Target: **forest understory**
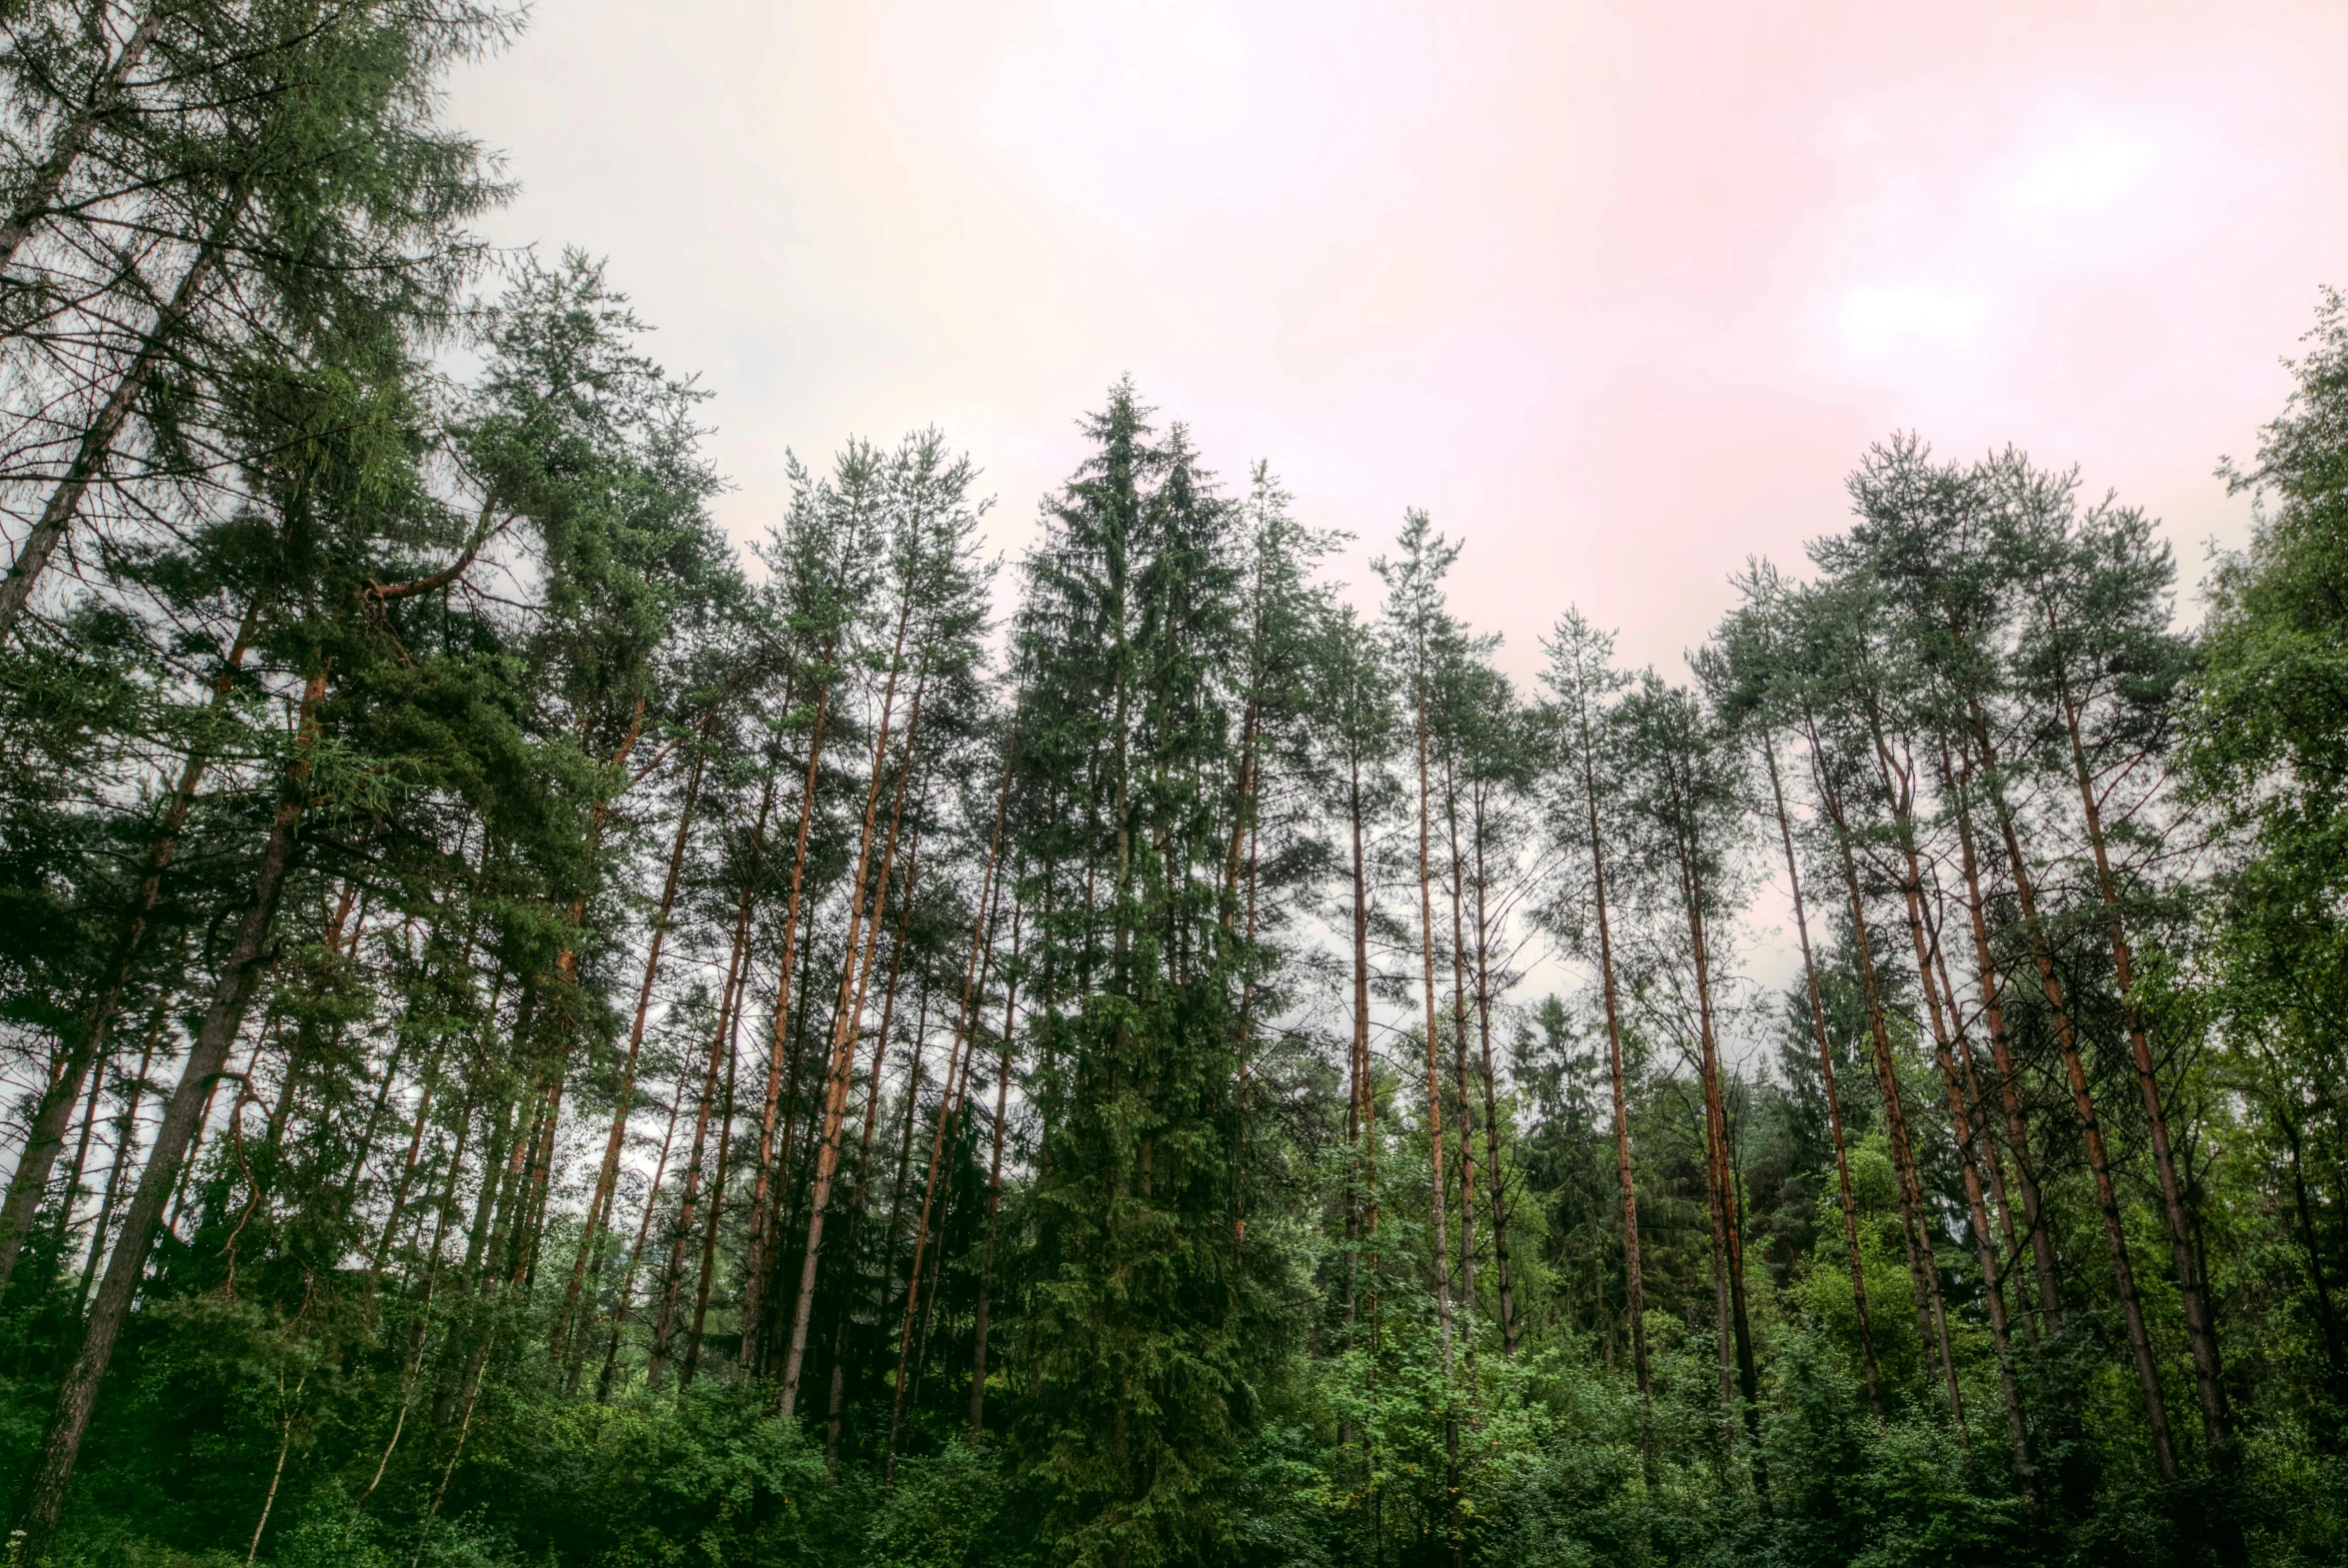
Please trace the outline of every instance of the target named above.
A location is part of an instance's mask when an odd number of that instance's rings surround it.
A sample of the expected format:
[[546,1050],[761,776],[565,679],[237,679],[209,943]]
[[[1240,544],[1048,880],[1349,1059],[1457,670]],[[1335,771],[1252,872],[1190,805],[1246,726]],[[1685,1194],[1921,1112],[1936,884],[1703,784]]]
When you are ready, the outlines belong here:
[[2258,509],[2252,543],[2214,563],[2194,625],[2153,519],[2018,448],[1954,459],[1905,434],[1862,452],[1802,563],[1730,562],[1737,603],[1677,673],[1624,667],[1599,606],[1560,605],[1529,690],[1445,595],[1463,540],[1406,510],[1359,586],[1264,461],[1218,476],[1177,419],[1114,384],[1019,560],[987,553],[979,466],[934,429],[793,467],[790,507],[744,552],[713,522],[706,394],[650,357],[615,270],[581,254],[494,253],[472,227],[509,195],[502,169],[442,112],[445,73],[512,40],[521,17],[453,0],[252,0],[184,7],[30,1],[0,8],[0,494],[10,563],[0,589],[0,1461],[9,1565],[884,1565],[2337,1564],[2348,1544],[2348,304],[2325,292],[2254,462],[2221,471]]

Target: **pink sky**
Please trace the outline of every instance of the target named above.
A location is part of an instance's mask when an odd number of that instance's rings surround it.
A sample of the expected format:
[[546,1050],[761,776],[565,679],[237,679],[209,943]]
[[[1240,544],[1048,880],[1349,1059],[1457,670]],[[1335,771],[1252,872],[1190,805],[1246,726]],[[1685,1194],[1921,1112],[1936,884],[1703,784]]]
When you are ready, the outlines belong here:
[[778,513],[785,449],[819,459],[851,432],[884,439],[935,420],[986,468],[1007,550],[1031,537],[1037,499],[1080,455],[1073,422],[1125,370],[1234,479],[1267,456],[1310,518],[1363,536],[1348,578],[1411,504],[1469,542],[1456,579],[1461,610],[1507,638],[1509,669],[1528,675],[1538,635],[1567,601],[1622,629],[1626,657],[1672,664],[1725,605],[1724,577],[1750,552],[1786,560],[1841,519],[1840,479],[1866,441],[1906,428],[1957,454],[2014,441],[2156,511],[2196,577],[2205,539],[2239,540],[2246,511],[2210,477],[2221,453],[2246,454],[2287,386],[2280,368],[2348,241],[2348,7],[2308,4],[1570,6],[1287,3],[742,4],[545,3],[517,49],[457,79],[453,115],[508,155],[525,189],[493,235],[601,252],[660,332],[655,350],[715,390],[716,458],[738,484],[722,515],[745,538]]

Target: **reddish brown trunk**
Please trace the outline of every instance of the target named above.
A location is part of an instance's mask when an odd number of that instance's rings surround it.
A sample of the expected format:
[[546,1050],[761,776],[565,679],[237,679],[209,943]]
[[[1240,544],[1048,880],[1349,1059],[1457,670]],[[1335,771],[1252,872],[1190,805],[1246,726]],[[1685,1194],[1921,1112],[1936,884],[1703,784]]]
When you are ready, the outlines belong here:
[[1844,877],[1879,1089],[1884,1106],[1901,1206],[1903,1244],[1914,1287],[1919,1336],[1928,1363],[1936,1358],[1961,1442],[1964,1430],[1961,1395],[1949,1349],[1931,1236],[1888,1033],[1848,823],[1838,795],[1831,784],[1814,721],[1807,732],[1815,782],[1833,829]]
[[2078,709],[2072,698],[2066,677],[2058,673],[2057,692],[2066,730],[2114,965],[2117,986],[2143,1109],[2185,1318],[2206,1439],[2214,1456],[2231,1457],[2233,1440],[2214,1325],[2193,1246],[2147,1026],[2136,994],[2134,956],[2127,932],[2117,881],[2111,865],[2102,815],[2084,746]]
[[[2039,981],[2052,1015],[2094,1183],[2095,1193],[2157,1463],[2164,1480],[2175,1482],[2181,1475],[2140,1298],[2135,1282],[2107,1149],[2081,1057],[2064,986],[2054,968],[2051,949],[2038,915],[2034,886],[2011,813],[1999,790],[1990,791]],[[1995,754],[1984,753],[1993,769]]]
[[791,982],[799,925],[811,827],[816,807],[821,753],[832,688],[828,681],[819,690],[811,731],[808,763],[801,801],[783,935],[755,1179],[750,1201],[750,1229],[742,1310],[741,1363],[746,1370],[756,1365],[762,1332],[777,1125],[786,1060],[790,1050]]
[[[1709,983],[1708,943],[1694,827],[1689,817],[1695,804],[1674,781],[1675,805],[1682,819],[1674,833],[1682,898],[1687,920],[1696,988],[1700,1084],[1706,1116],[1707,1160],[1714,1238],[1724,1269],[1726,1320],[1731,1356],[1723,1359],[1724,1381],[1731,1361],[1749,1435],[1757,1446],[1759,1431],[1757,1368],[1752,1347],[1744,1283],[1741,1228],[1733,1188],[1733,1169]],[[1724,1404],[1730,1391],[1723,1386]]]
[[[705,747],[695,746],[659,904],[651,928],[639,997],[621,1067],[611,1127],[561,1311],[550,1339],[549,1364],[560,1365],[589,1271],[591,1259],[599,1250],[634,1104],[635,1074],[682,870],[706,759]],[[705,718],[701,740],[706,742],[710,720]],[[746,911],[751,889],[746,883],[744,901]],[[738,917],[737,947],[741,937],[741,922]]]
[[1914,763],[1896,763],[1880,728],[1871,733],[1877,772],[1889,801],[1904,871],[1901,888],[1931,1038],[1949,1109],[1977,1262],[1980,1267],[2010,1444],[2018,1471],[2027,1487],[2032,1469],[2027,1429],[2013,1367],[2005,1297],[1997,1243],[1988,1221],[1973,1126],[1950,1041],[1962,1029],[1953,992],[1944,996],[1937,967],[1939,930],[1926,917],[1922,862],[1913,819]]
[[2008,1145],[2012,1153],[2032,1258],[2040,1314],[2048,1334],[2060,1334],[2062,1326],[2059,1280],[2050,1235],[2042,1214],[2041,1198],[2002,1001],[2002,993],[1987,918],[1969,800],[1964,786],[1969,785],[1969,761],[1964,779],[1951,769],[1944,749],[1942,763],[1944,784],[1955,803],[1966,908],[1975,959],[1976,983],[1981,994]]
[[1855,1199],[1849,1170],[1841,1107],[1829,1033],[1809,935],[1796,855],[1772,739],[1764,734],[1762,744],[1788,876],[1814,1041],[1818,1051],[1832,1147],[1836,1165],[1839,1198],[1864,1373],[1872,1414],[1880,1421],[1885,1414],[1869,1313]]
[[[832,1187],[837,1172],[847,1100],[852,1086],[860,1006],[858,957],[878,808],[885,784],[887,753],[900,658],[913,607],[910,592],[903,601],[877,732],[861,835],[851,883],[848,923],[843,943],[843,968],[811,1193],[805,1246],[783,1373],[780,1407],[786,1421],[794,1415],[811,1322],[821,1248]],[[897,801],[900,811],[913,765],[910,744],[900,774]],[[919,682],[908,722],[909,744],[918,728],[922,693]]]
[[991,959],[996,911],[997,875],[1018,741],[1016,724],[1006,743],[1005,766],[998,798],[960,1009],[950,1049],[939,1110],[909,1278],[885,1472],[893,1477],[896,1449],[906,1401],[909,1367],[925,1252],[950,1120],[960,1094],[958,1071],[967,1075],[968,1049],[980,1000],[980,967],[983,955]]
[[1575,692],[1588,831],[1592,857],[1593,895],[1598,926],[1601,988],[1607,1028],[1609,1078],[1625,1260],[1625,1293],[1634,1371],[1642,1402],[1650,1400],[1650,1374],[1643,1316],[1643,1284],[1616,979],[1613,959],[1603,843],[1598,808],[1593,743],[1585,693]]

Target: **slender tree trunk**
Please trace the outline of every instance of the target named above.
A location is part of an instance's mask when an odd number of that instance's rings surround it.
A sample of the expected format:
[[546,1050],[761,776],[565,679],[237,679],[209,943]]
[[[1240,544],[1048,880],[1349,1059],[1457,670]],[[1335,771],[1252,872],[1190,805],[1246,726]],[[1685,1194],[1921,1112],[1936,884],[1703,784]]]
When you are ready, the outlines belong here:
[[667,1122],[640,1221],[617,1294],[604,1363],[598,1378],[597,1401],[608,1402],[614,1383],[622,1329],[628,1317],[633,1291],[655,1214],[683,1098],[682,1094],[672,1094]]
[[1806,920],[1806,911],[1790,824],[1772,739],[1764,733],[1762,744],[1788,876],[1814,1040],[1818,1050],[1832,1146],[1836,1164],[1839,1197],[1864,1372],[1872,1413],[1879,1422],[1885,1415],[1868,1305],[1856,1205],[1849,1169],[1839,1093],[1825,1012]]
[[977,1007],[982,999],[981,956],[992,957],[998,888],[996,877],[1011,777],[1011,749],[1007,748],[1005,776],[999,794],[994,832],[981,890],[981,903],[974,924],[973,948],[966,969],[964,995],[949,1054],[909,1276],[885,1473],[891,1478],[907,1397],[917,1311],[920,1305],[923,1264],[950,1127],[967,1079],[970,1055],[975,1046]]
[[1675,788],[1680,821],[1673,832],[1696,984],[1700,1084],[1706,1119],[1707,1161],[1713,1197],[1713,1226],[1723,1268],[1727,1328],[1731,1344],[1736,1384],[1744,1406],[1744,1418],[1754,1449],[1755,1476],[1759,1481],[1759,1391],[1744,1289],[1742,1239],[1733,1189],[1733,1172],[1711,997],[1706,923],[1703,917],[1704,894],[1692,821],[1693,800]]
[[2317,1323],[2324,1341],[2326,1366],[2335,1400],[2348,1388],[2348,1351],[2344,1351],[2342,1330],[2322,1261],[2321,1247],[2304,1178],[2301,1131],[2289,1113],[2278,1105],[2275,1118],[2285,1137],[2289,1153],[2294,1209],[2316,1308]]
[[[824,678],[819,687],[810,736],[808,767],[804,781],[784,926],[755,1179],[750,1200],[750,1232],[744,1278],[741,1361],[746,1370],[756,1367],[763,1326],[764,1293],[769,1270],[768,1255],[777,1125],[786,1059],[790,1052],[791,978],[799,928],[811,828],[816,808],[821,753],[834,682]],[[828,647],[822,663],[829,664],[832,650]]]
[[[38,1105],[0,1214],[0,1295],[4,1295],[62,1142],[67,1118],[89,1063],[103,1048],[150,925],[164,875],[175,858],[180,836],[211,759],[211,745],[207,742],[192,747],[157,824],[142,879],[131,900],[93,998],[71,1040],[63,1064]],[[215,723],[228,701],[266,603],[266,595],[256,594],[246,611],[220,672],[215,676],[206,721]]]
[[66,179],[86,149],[99,121],[114,107],[162,25],[167,6],[155,3],[143,14],[131,34],[92,81],[85,95],[61,128],[50,150],[27,184],[0,229],[0,271],[10,266],[37,223],[49,214]]
[[[695,745],[657,913],[652,923],[638,1002],[620,1072],[611,1127],[562,1308],[550,1339],[549,1363],[560,1366],[593,1258],[599,1250],[634,1104],[635,1073],[683,866],[706,758],[706,744]],[[710,720],[705,718],[699,742],[706,743]],[[751,890],[746,883],[744,902],[747,909]],[[738,917],[737,952],[742,938]]]
[[1470,827],[1474,841],[1476,994],[1477,1026],[1484,1114],[1487,1192],[1492,1214],[1493,1253],[1503,1354],[1513,1356],[1517,1350],[1519,1330],[1516,1320],[1510,1270],[1506,1204],[1500,1146],[1490,1022],[1490,978],[1488,968],[1489,921],[1487,917],[1483,814],[1480,794],[1470,792],[1475,808]]
[[1948,1344],[1932,1239],[1888,1032],[1848,822],[1830,779],[1815,721],[1804,719],[1817,792],[1827,811],[1843,872],[1880,1094],[1883,1101],[1901,1204],[1903,1243],[1914,1286],[1919,1337],[1928,1363],[1936,1358],[1961,1443],[1964,1439],[1962,1401]]
[[115,443],[170,341],[175,338],[218,267],[230,236],[249,199],[249,188],[240,179],[190,264],[81,439],[73,459],[0,582],[0,640],[6,640],[21,618],[52,553],[71,527],[90,488],[106,465]]
[[1995,1236],[1988,1221],[1972,1118],[1959,1077],[1951,1036],[1962,1037],[1954,992],[1944,995],[1939,979],[1939,928],[1927,918],[1922,860],[1914,822],[1914,762],[1897,763],[1871,711],[1871,737],[1878,775],[1892,811],[1896,841],[1902,860],[1901,888],[1930,1034],[1947,1101],[1983,1290],[2012,1454],[2026,1490],[2033,1471],[2027,1427],[2013,1365],[2003,1278]]
[[2224,1387],[2219,1348],[2204,1282],[2197,1261],[2145,1018],[2136,992],[2134,958],[2097,795],[2083,740],[2078,706],[2073,700],[2066,675],[2058,672],[2057,694],[2065,726],[2114,966],[2114,973],[2147,1127],[2193,1363],[2206,1440],[2213,1456],[2223,1463],[2232,1457],[2234,1441]]
[[1593,892],[1599,935],[1601,989],[1606,1021],[1612,1113],[1625,1259],[1625,1290],[1634,1372],[1643,1406],[1651,1401],[1649,1364],[1643,1317],[1643,1282],[1620,1025],[1619,1003],[1611,938],[1604,850],[1599,814],[1592,735],[1585,692],[1575,691],[1588,832],[1592,856]]
[[991,1310],[991,1290],[1003,1187],[1003,1157],[1008,1109],[1008,1085],[1012,1070],[1016,1028],[1022,907],[1015,892],[1011,959],[1006,971],[1006,1002],[999,1054],[986,1217],[987,1234],[976,1309],[971,1410],[971,1440],[975,1446],[984,1438],[984,1417]]
[[[1348,752],[1348,817],[1351,857],[1352,1032],[1349,1070],[1351,1094],[1348,1113],[1348,1136],[1351,1154],[1346,1197],[1348,1265],[1345,1319],[1348,1330],[1355,1319],[1355,1278],[1360,1271],[1357,1247],[1367,1184],[1373,1182],[1373,1109],[1374,1081],[1369,1052],[1369,988],[1367,888],[1364,860],[1364,804],[1361,791],[1358,748]],[[1374,1270],[1374,1217],[1368,1218],[1372,1264]]]
[[222,963],[219,979],[156,1137],[72,1363],[63,1380],[37,1466],[22,1509],[23,1560],[37,1564],[46,1557],[96,1399],[201,1110],[230,1051],[264,961],[284,881],[295,860],[317,733],[317,709],[326,689],[327,669],[321,661],[306,682],[297,723],[298,743],[261,856],[250,901]]
[[1471,1400],[1475,1398],[1473,1318],[1478,1306],[1473,1267],[1473,1147],[1474,1127],[1468,1070],[1467,1033],[1466,956],[1463,917],[1463,863],[1457,839],[1457,812],[1452,758],[1444,760],[1445,813],[1449,873],[1447,883],[1452,928],[1453,1006],[1453,1068],[1457,1099],[1460,1164],[1460,1303],[1469,1320],[1461,1341]]
[[86,1172],[89,1147],[97,1120],[107,1061],[103,1056],[93,1064],[86,1101],[80,1119],[74,1157],[70,1165],[54,1229],[53,1268],[62,1261],[70,1241],[73,1216],[83,1195],[83,1180]]
[[[853,1265],[862,1272],[862,1234],[868,1209],[871,1157],[880,1115],[887,1054],[918,883],[920,838],[918,826],[909,843],[907,870],[899,899],[900,913],[878,1026],[850,1202],[848,1252]],[[827,1415],[827,1466],[835,1472],[846,1397],[846,1348],[857,1285],[843,1291],[836,1316]],[[896,1217],[893,1211],[890,1236],[884,1241],[884,1292]],[[876,939],[881,923],[881,909],[877,907],[872,926]],[[890,854],[884,853],[883,881],[885,893]],[[885,1296],[876,1314],[885,1313]]]
[[[843,948],[843,973],[811,1193],[805,1248],[782,1379],[780,1411],[787,1422],[794,1414],[812,1316],[822,1240],[833,1183],[837,1170],[848,1095],[852,1087],[860,1009],[850,1001],[857,990],[858,953],[879,803],[885,786],[887,753],[900,659],[913,607],[910,589],[903,601],[876,738],[861,836],[850,889],[850,904]],[[910,743],[899,779],[898,805],[900,811],[913,765]],[[919,681],[908,719],[909,744],[919,723],[922,693]]]
[[[2074,1022],[2036,904],[2035,889],[2011,811],[2000,790],[1993,784],[1990,792],[2040,986],[2050,1008],[2094,1184],[2095,1193],[2158,1468],[2164,1480],[2173,1483],[2181,1477],[2162,1390],[2130,1258],[2102,1128],[2080,1054]],[[1986,731],[1976,714],[1976,741],[1984,746],[1984,759],[1994,771],[1994,752],[1988,751]]]
[[1955,804],[1966,909],[1975,956],[1976,984],[1981,994],[1998,1090],[2031,1250],[2040,1315],[2050,1336],[2063,1331],[2059,1279],[2049,1230],[2043,1217],[2041,1196],[2002,1000],[2002,993],[1989,926],[1968,794],[1969,777],[1960,777],[1951,766],[1945,747],[1942,754],[1943,783]]
[[125,1176],[138,1149],[137,1118],[156,1044],[166,1020],[167,1006],[159,1004],[155,1009],[117,1127],[116,1145],[98,1215],[94,1221],[91,1242],[77,1290],[74,1317],[78,1322],[84,1311],[104,1253]]
[[696,1233],[696,1220],[708,1130],[719,1089],[718,1073],[727,1042],[723,1032],[714,1033],[703,1077],[691,1150],[687,1163],[669,1261],[663,1276],[663,1291],[647,1376],[648,1386],[658,1387],[670,1356],[678,1295],[682,1282],[688,1243]]
[[735,1111],[737,1050],[736,1031],[740,1011],[732,1011],[725,1034],[726,1075],[716,1168],[703,1224],[702,1243],[694,1307],[679,1386],[690,1385],[697,1373],[715,1274],[716,1251],[732,1148],[731,1134]]
[[[1429,728],[1425,697],[1425,653],[1421,646],[1415,725],[1418,781],[1417,823],[1417,876],[1419,893],[1428,1133],[1430,1145],[1431,1221],[1436,1296],[1446,1407],[1454,1353],[1447,1220],[1448,1197],[1444,1174],[1438,1008],[1435,980],[1435,933],[1431,900]],[[1455,1423],[1446,1409],[1446,1428],[1455,1430]]]

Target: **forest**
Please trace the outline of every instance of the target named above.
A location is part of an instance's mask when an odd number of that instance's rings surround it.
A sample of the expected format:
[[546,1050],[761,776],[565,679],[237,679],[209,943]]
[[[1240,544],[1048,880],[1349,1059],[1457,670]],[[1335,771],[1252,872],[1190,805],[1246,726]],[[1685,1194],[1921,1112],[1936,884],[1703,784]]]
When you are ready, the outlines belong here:
[[0,1468],[10,1565],[855,1565],[2331,1564],[2348,1548],[2348,302],[2319,293],[2286,403],[2225,481],[2255,510],[2250,544],[2215,560],[2194,609],[2152,517],[2017,446],[1954,458],[1907,434],[1852,455],[1847,498],[1798,562],[1717,562],[1735,605],[1680,670],[1628,669],[1597,606],[1559,605],[1528,690],[1445,592],[1471,537],[1395,502],[1364,583],[1333,577],[1347,543],[1259,461],[1222,471],[1129,380],[1109,385],[1029,550],[992,555],[980,463],[932,428],[794,465],[789,507],[742,551],[715,522],[707,393],[655,359],[614,264],[484,242],[510,173],[445,115],[447,73],[513,41],[521,15],[469,0],[12,0],[0,8],[0,495],[9,552],[0,616]]

